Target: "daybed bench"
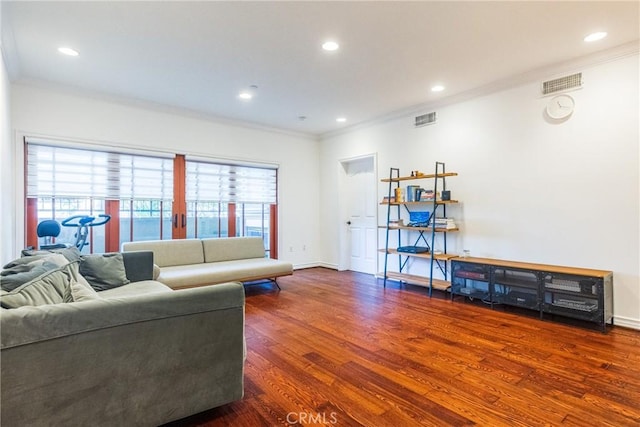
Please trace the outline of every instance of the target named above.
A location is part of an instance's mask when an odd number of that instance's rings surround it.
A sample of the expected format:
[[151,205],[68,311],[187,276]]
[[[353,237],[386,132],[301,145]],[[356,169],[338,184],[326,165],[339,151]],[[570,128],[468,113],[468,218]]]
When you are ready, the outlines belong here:
[[156,279],[170,287],[175,289],[222,283],[231,281],[246,282],[267,279],[273,279],[294,273],[292,263],[274,259],[266,258],[262,237],[233,237],[228,238],[184,239],[128,242],[122,244],[123,252],[144,250],[153,252],[158,271]]
[[160,282],[152,281],[153,260],[151,252],[122,253],[128,284],[101,291],[89,298],[73,294],[72,302],[59,301],[68,294],[63,290],[87,276],[72,275],[69,265],[39,278],[46,281],[57,275],[57,282],[47,283],[49,291],[57,289],[53,303],[31,302],[37,305],[6,308],[29,286],[25,285],[10,291],[1,291],[0,327],[1,365],[1,423],[7,426],[156,426],[240,399],[243,395],[244,334],[244,288],[239,282],[174,291]]

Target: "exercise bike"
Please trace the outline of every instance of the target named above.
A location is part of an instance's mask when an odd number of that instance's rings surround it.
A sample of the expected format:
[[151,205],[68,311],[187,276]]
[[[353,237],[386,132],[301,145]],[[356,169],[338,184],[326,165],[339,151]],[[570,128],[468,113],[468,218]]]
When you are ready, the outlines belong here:
[[[86,215],[76,215],[66,218],[60,223],[54,220],[45,220],[39,223],[37,227],[37,233],[38,237],[44,237],[44,244],[40,245],[40,249],[47,249],[68,248],[74,246],[80,251],[88,244],[87,240],[89,233],[89,228],[104,225],[111,220],[111,216],[106,214],[101,214],[97,217]],[[61,231],[61,226],[68,227],[76,227],[75,238],[74,245],[62,243],[52,243],[54,237],[58,237]]]

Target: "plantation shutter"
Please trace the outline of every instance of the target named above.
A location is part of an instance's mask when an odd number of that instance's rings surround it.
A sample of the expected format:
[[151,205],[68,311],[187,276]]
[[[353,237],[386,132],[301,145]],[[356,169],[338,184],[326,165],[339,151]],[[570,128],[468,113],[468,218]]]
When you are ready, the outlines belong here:
[[173,159],[168,157],[157,157],[143,155],[58,146],[51,144],[31,142],[27,139],[27,198],[47,197],[62,198],[79,198],[86,197],[109,200],[141,199],[173,201]]

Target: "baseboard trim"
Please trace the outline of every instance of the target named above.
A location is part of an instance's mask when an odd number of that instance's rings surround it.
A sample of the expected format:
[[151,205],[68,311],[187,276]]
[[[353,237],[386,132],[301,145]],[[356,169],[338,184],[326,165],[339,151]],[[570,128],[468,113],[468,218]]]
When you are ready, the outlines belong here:
[[317,266],[331,269],[339,271],[338,265],[324,262],[320,262]]
[[638,330],[640,330],[640,320],[638,319],[629,318],[620,316],[614,316],[613,322],[615,326],[619,326],[633,329]]
[[316,262],[314,263],[310,263],[294,264],[293,267],[294,270],[304,269],[318,267],[330,268],[331,269],[338,270],[337,265],[325,263],[323,262]]
[[315,263],[294,264],[293,268],[294,270],[310,268],[319,267],[327,268],[335,270],[339,270],[337,264],[333,264],[322,262],[317,262]]

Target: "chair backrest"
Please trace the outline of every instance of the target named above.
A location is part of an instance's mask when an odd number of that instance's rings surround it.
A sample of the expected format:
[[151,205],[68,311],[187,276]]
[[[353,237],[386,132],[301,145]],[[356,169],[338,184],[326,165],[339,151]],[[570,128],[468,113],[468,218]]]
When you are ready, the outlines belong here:
[[44,220],[39,223],[37,227],[37,233],[38,237],[56,237],[60,234],[61,230],[61,226],[57,221],[53,220]]
[[61,232],[61,225],[57,221],[53,220],[42,220],[38,225],[36,230],[38,238],[43,237],[44,239],[43,243],[39,245],[39,249],[45,250],[65,248],[69,248],[71,246],[69,244],[61,243],[53,243],[53,238],[58,237]]

